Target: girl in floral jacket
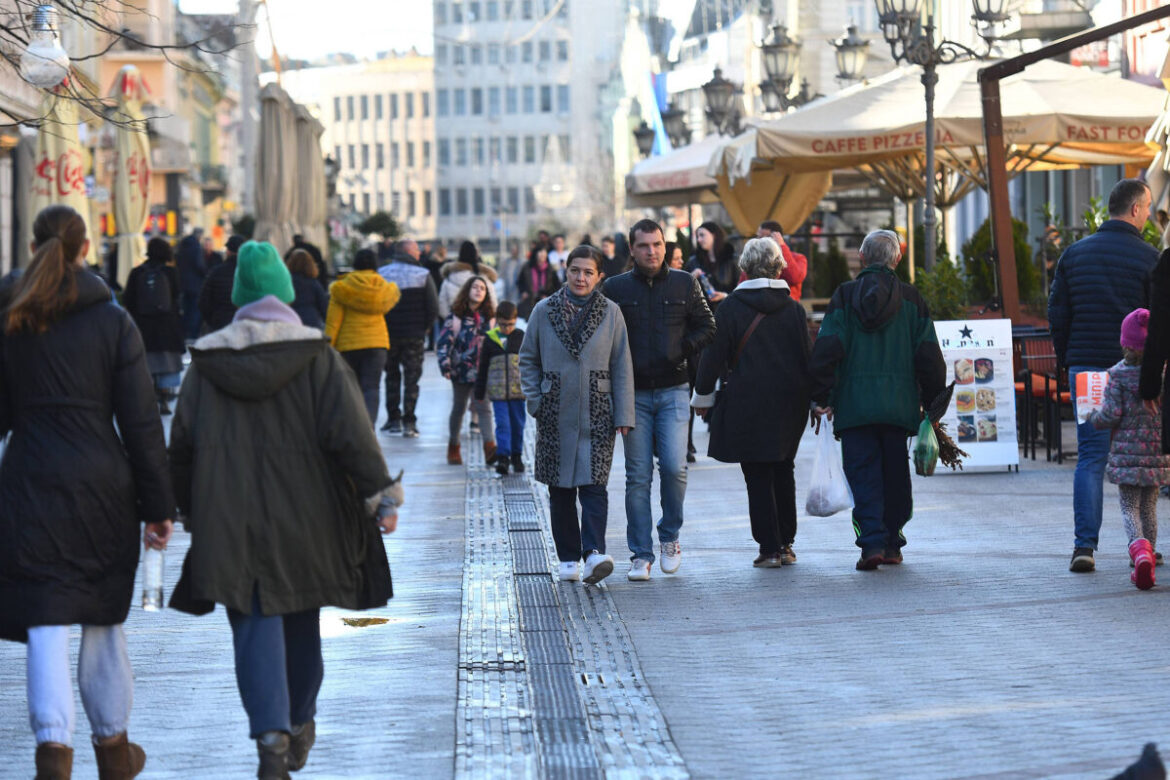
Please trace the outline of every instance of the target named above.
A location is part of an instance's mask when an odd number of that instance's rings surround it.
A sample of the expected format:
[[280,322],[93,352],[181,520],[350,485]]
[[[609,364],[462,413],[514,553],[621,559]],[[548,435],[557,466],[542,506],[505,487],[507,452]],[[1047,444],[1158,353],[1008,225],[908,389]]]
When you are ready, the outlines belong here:
[[451,310],[442,327],[437,344],[437,353],[441,372],[453,385],[453,405],[449,421],[448,465],[462,465],[460,434],[464,414],[470,402],[472,411],[478,415],[483,436],[485,462],[490,465],[494,460],[496,449],[491,405],[485,400],[474,400],[473,393],[477,376],[481,349],[486,334],[494,325],[494,308],[488,296],[488,283],[482,276],[472,276],[463,285],[453,302]]
[[1138,392],[1142,357],[1146,340],[1149,315],[1148,309],[1140,308],[1127,315],[1122,324],[1120,341],[1125,358],[1110,369],[1103,408],[1093,413],[1090,420],[1096,428],[1114,428],[1105,476],[1118,486],[1123,520],[1129,540],[1129,551],[1134,567],[1130,580],[1140,589],[1150,589],[1155,583],[1155,545],[1157,532],[1156,506],[1159,486],[1170,483],[1170,456],[1162,454],[1161,410],[1147,408]]

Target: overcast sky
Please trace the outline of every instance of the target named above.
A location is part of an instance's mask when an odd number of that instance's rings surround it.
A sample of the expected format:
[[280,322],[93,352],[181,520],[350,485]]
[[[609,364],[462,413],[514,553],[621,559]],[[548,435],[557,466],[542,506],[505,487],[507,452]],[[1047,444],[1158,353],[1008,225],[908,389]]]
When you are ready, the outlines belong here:
[[[362,57],[371,57],[377,52],[393,49],[405,51],[414,46],[425,54],[432,50],[432,4],[426,0],[268,0],[268,10],[271,14],[272,29],[278,51],[285,57],[312,59],[328,53],[347,52]],[[180,0],[180,8],[187,13],[236,13],[238,0]],[[261,57],[269,54],[265,9],[260,8],[258,18],[257,45]]]

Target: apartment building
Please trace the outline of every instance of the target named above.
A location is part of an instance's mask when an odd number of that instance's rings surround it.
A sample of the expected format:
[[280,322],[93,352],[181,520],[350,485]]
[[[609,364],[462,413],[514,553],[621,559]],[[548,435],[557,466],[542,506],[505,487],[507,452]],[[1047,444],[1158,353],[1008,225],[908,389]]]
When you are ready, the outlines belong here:
[[[326,129],[322,136],[323,151],[338,163],[337,194],[343,203],[358,214],[369,215],[381,210],[393,214],[409,234],[425,238],[435,237],[438,208],[435,184],[438,161],[435,139],[434,59],[413,52],[402,54],[391,53],[374,61],[288,71],[281,75],[281,84],[296,101],[307,106]],[[274,74],[263,74],[262,81],[275,79]]]
[[616,220],[614,150],[616,134],[628,134],[628,120],[621,116],[620,61],[628,8],[627,0],[434,0],[434,39],[438,231],[442,237],[487,240],[529,235],[542,228],[574,235],[611,229]]

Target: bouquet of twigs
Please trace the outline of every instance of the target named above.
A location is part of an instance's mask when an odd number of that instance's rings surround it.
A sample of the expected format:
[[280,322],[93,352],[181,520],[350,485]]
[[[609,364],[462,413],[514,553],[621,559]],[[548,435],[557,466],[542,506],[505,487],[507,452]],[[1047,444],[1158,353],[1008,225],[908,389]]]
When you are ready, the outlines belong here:
[[927,415],[931,421],[938,441],[938,458],[941,463],[953,470],[962,468],[962,457],[969,457],[968,453],[960,449],[947,432],[945,423],[941,423],[941,418],[949,407],[956,383],[952,382],[939,394],[926,411]]

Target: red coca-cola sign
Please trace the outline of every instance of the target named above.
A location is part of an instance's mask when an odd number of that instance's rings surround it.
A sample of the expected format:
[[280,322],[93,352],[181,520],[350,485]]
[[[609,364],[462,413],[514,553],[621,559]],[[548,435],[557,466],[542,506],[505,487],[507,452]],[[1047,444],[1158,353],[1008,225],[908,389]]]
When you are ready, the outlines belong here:
[[86,191],[83,161],[81,153],[74,149],[69,149],[58,157],[56,164],[56,180],[57,194],[64,197],[74,193],[79,193],[84,196]]

